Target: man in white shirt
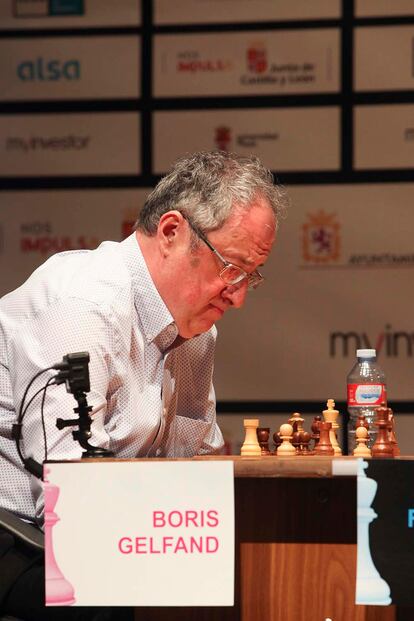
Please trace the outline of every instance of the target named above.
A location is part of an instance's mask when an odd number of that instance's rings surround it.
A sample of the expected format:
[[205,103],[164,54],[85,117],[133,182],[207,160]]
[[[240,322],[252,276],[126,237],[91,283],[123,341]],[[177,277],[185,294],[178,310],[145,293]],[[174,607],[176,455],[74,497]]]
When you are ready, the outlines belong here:
[[[109,449],[118,457],[130,458],[152,456],[179,457],[218,452],[222,445],[222,437],[216,423],[214,390],[212,384],[213,360],[216,331],[214,324],[226,311],[243,305],[248,289],[257,287],[263,279],[258,269],[266,261],[275,239],[277,216],[285,201],[283,191],[273,184],[273,177],[256,158],[245,158],[222,152],[196,153],[177,162],[170,174],[162,179],[150,195],[139,216],[135,233],[121,243],[106,242],[94,251],[75,251],[58,254],[46,261],[20,288],[4,297],[0,304],[0,506],[25,519],[43,523],[43,502],[40,483],[24,468],[11,432],[26,387],[34,375],[58,362],[69,352],[86,351],[90,354],[90,391],[88,397],[93,419],[91,444]],[[56,418],[73,418],[74,398],[59,385],[48,388],[44,404],[45,429],[42,428],[39,403],[34,401],[24,416],[21,446],[23,457],[36,460],[77,458],[81,453],[81,447],[73,441],[70,429],[56,429]],[[48,371],[33,382],[28,398],[43,387],[54,372]]]

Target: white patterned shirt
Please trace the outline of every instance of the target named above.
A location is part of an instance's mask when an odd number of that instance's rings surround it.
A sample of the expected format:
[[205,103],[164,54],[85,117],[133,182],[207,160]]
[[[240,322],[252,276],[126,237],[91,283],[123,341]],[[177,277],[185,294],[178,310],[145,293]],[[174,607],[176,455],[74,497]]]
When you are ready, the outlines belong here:
[[[174,320],[153,283],[134,233],[121,243],[105,242],[93,251],[82,250],[58,253],[41,265],[22,286],[0,300],[0,505],[27,519],[42,520],[43,504],[40,481],[23,470],[11,432],[25,388],[35,373],[60,361],[66,353],[86,351],[91,355],[89,367],[91,391],[87,394],[88,404],[93,406],[92,445],[108,448],[121,458],[148,457],[184,457],[217,452],[224,442],[216,423],[215,399],[212,381],[216,328],[195,337],[168,351],[178,334]],[[48,459],[80,458],[82,448],[72,438],[72,427],[59,431],[56,427],[56,418],[74,418],[73,408],[78,404],[62,385],[48,387],[44,408],[45,416]],[[22,445],[24,456],[43,462],[45,455],[39,395],[30,406],[23,420]],[[56,372],[50,371],[36,379],[28,395],[28,399]]]

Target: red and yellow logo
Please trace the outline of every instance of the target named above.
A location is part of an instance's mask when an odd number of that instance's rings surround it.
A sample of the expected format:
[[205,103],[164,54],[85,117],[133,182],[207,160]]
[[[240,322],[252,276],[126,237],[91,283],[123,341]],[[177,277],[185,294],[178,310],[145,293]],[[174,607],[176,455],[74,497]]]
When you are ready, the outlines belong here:
[[307,220],[302,227],[302,248],[303,260],[308,263],[325,264],[336,262],[340,257],[340,225],[335,214],[329,213],[319,210],[318,212],[307,214]]

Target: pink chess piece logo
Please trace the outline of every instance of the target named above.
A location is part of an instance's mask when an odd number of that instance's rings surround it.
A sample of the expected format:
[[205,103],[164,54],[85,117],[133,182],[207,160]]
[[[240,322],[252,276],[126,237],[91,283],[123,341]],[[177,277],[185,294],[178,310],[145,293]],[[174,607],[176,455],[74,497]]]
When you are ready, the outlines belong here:
[[75,604],[74,589],[70,583],[66,580],[58,566],[54,555],[52,529],[59,520],[59,518],[54,510],[59,496],[60,490],[58,486],[48,481],[47,476],[50,472],[50,468],[45,468],[44,483],[45,521],[45,561],[46,579],[45,583],[46,601],[46,606],[66,606]]

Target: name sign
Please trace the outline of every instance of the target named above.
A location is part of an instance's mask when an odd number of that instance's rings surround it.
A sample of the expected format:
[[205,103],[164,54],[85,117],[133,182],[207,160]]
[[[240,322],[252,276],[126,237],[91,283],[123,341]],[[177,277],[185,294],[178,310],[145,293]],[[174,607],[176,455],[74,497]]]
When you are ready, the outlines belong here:
[[232,606],[234,602],[234,482],[232,461],[97,461],[47,463],[44,483],[46,551],[46,605],[116,606]]

